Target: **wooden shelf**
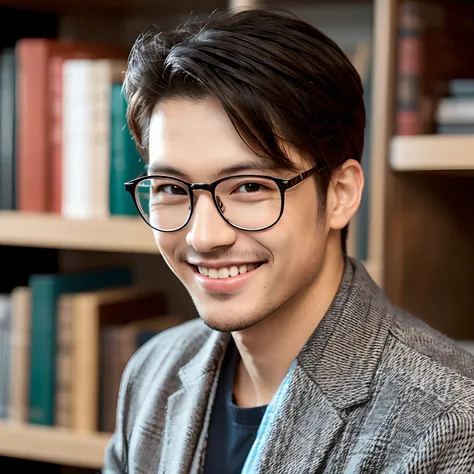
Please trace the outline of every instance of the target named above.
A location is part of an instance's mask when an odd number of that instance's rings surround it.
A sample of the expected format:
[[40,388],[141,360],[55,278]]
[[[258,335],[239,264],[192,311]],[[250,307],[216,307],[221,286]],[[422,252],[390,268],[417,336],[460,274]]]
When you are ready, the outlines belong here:
[[141,253],[158,253],[152,231],[140,217],[115,217],[105,220],[67,220],[58,215],[46,214],[35,214],[16,212],[0,211],[0,245],[23,246],[48,248],[90,250]]
[[0,0],[0,6],[5,6],[30,10],[48,12],[56,14],[83,15],[91,16],[102,15],[108,15],[117,17],[135,15],[139,16],[144,15],[154,15],[167,16],[191,13],[195,14],[204,13],[208,13],[217,8],[227,7],[228,3],[222,0],[206,0],[198,2],[194,2],[191,0],[182,0],[178,2],[174,2],[167,0],[158,2],[151,0],[83,0],[79,1],[75,0],[44,0],[40,2],[37,0]]
[[397,136],[392,139],[390,149],[390,164],[392,168],[397,171],[449,171],[474,170],[474,134],[470,135],[427,135],[405,136]]
[[5,423],[0,423],[0,455],[11,457],[92,469],[102,469],[105,450],[111,435],[102,433],[92,434],[80,434],[57,428]]
[[[152,15],[161,17],[172,16],[208,14],[216,9],[249,4],[246,0],[242,3],[238,0],[202,0],[198,1],[192,0],[182,0],[178,1],[164,0],[159,1],[149,0],[44,0],[0,0],[0,6],[5,6],[57,14],[78,15],[91,17],[96,16],[113,16],[117,17],[144,16]],[[272,0],[268,6],[288,8],[292,6],[305,5],[301,0]],[[363,3],[368,0],[352,0],[351,3]],[[333,2],[339,2],[344,5],[347,0],[333,0]]]

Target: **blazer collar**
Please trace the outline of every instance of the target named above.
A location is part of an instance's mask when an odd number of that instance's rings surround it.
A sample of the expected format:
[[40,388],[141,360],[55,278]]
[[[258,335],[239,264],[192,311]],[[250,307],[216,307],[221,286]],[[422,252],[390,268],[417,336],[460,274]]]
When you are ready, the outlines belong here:
[[161,454],[158,474],[196,474],[202,472],[202,461],[203,461],[211,412],[217,388],[218,376],[230,335],[205,329],[201,335],[202,341],[201,347],[197,354],[185,365],[178,372],[181,382],[181,387],[169,396],[167,403],[165,427],[163,438],[163,448]]
[[373,281],[361,263],[347,256],[341,283],[330,307],[322,320],[303,348],[298,357],[298,364],[310,380],[318,386],[335,408],[341,410],[370,399],[372,383],[388,336],[390,324],[387,307],[387,301],[381,290]]
[[389,317],[386,309],[387,301],[361,264],[348,258],[341,284],[332,304],[321,322],[307,342],[297,358],[297,365],[288,391],[274,424],[269,427],[262,453],[253,472],[259,474],[271,472],[275,474],[285,474],[289,472],[323,472],[328,453],[343,430],[346,418],[344,409],[363,402],[370,398],[373,381],[389,331]]
[[210,329],[204,334],[208,336],[203,337],[203,344],[199,351],[187,364],[180,368],[178,374],[180,378],[183,388],[194,384],[196,380],[205,375],[209,375],[213,376],[217,375],[224,357],[227,346],[231,339],[230,333],[221,333]]

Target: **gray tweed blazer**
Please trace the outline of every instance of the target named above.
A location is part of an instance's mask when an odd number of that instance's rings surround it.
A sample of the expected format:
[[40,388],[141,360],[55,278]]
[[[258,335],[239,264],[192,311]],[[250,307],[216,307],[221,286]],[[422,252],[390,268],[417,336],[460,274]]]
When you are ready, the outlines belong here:
[[[282,409],[271,430],[255,474],[314,474],[318,473],[371,474],[445,473],[460,474],[474,473],[474,358],[447,338],[390,303],[359,262],[347,258],[344,275],[338,292],[329,310],[298,356],[296,368]],[[116,430],[107,448],[103,474],[196,474],[202,472],[208,425],[222,360],[230,336],[210,330],[198,319],[159,334],[137,352],[125,370],[120,391]]]

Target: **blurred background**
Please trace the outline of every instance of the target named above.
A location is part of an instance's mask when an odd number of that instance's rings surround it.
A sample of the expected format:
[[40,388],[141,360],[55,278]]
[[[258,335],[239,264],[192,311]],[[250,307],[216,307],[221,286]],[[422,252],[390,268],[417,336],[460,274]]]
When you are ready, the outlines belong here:
[[196,316],[192,301],[158,254],[150,229],[139,217],[122,183],[137,176],[144,169],[125,125],[125,102],[120,90],[128,54],[139,33],[152,23],[163,29],[196,17],[204,18],[217,8],[270,6],[287,9],[326,33],[340,45],[360,73],[364,86],[368,119],[363,164],[366,180],[362,205],[350,227],[348,253],[361,261],[392,301],[471,349],[474,329],[474,2],[465,0],[320,0],[271,2],[160,0],[0,0],[0,472],[15,472],[20,466],[47,473],[96,473],[102,466],[104,450],[113,430],[118,386],[125,364],[136,349],[157,332]]

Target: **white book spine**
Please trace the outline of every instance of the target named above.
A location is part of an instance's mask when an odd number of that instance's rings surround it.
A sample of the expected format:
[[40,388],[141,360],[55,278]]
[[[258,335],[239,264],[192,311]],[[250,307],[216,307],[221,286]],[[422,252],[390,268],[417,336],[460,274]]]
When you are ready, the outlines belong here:
[[474,124],[474,99],[466,98],[443,98],[438,103],[436,114],[436,121],[440,124]]
[[62,216],[71,219],[90,219],[95,217],[96,196],[94,173],[96,122],[95,112],[97,107],[96,70],[94,60],[71,59],[64,62],[63,73],[63,160],[62,166],[63,174]]

